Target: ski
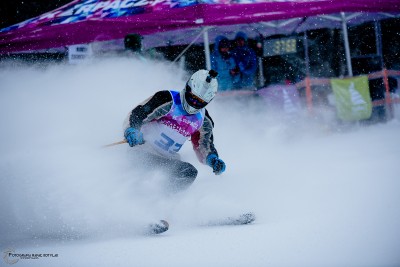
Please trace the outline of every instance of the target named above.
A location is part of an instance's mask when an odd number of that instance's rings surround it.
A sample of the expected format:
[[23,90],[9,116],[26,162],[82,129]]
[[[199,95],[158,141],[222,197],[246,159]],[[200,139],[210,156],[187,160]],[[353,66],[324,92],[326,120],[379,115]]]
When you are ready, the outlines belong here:
[[160,221],[156,223],[152,223],[148,225],[147,230],[148,231],[146,231],[148,235],[155,235],[160,234],[166,232],[169,228],[169,223],[165,220],[160,220]]
[[[250,212],[246,213],[244,213],[237,216],[222,218],[224,219],[215,220],[207,222],[209,223],[204,224],[204,226],[215,226],[244,225],[249,224],[255,221],[256,217],[254,213]],[[146,230],[146,234],[149,235],[157,235],[166,232],[169,228],[169,223],[165,220],[161,220],[157,222],[149,224]]]
[[244,213],[234,217],[228,217],[220,220],[210,221],[211,222],[207,223],[207,226],[214,226],[233,225],[244,225],[249,224],[255,221],[256,218],[254,213],[250,212],[246,213]]

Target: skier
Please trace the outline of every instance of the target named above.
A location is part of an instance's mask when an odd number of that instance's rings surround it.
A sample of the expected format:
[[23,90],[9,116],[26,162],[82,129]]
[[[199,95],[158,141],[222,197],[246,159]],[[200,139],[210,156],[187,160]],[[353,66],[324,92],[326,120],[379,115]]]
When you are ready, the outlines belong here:
[[187,82],[185,88],[180,91],[159,91],[151,97],[133,109],[125,121],[124,134],[126,140],[135,150],[134,156],[143,166],[152,168],[156,167],[166,173],[169,178],[170,185],[174,191],[185,189],[191,185],[197,176],[198,170],[188,162],[181,161],[178,152],[186,140],[190,138],[194,149],[200,162],[211,167],[216,175],[223,173],[226,167],[225,163],[220,159],[213,142],[213,129],[214,123],[205,107],[215,97],[218,86],[217,78],[218,73],[213,70],[199,70],[193,74]]

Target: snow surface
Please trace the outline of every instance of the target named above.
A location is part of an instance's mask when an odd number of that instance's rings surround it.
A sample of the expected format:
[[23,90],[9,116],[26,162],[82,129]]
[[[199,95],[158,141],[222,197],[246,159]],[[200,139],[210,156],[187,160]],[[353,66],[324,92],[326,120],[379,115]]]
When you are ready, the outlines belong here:
[[[217,99],[208,106],[215,123],[215,143],[228,168],[222,176],[215,176],[209,167],[199,164],[188,142],[183,148],[181,155],[199,169],[199,176],[189,190],[175,195],[167,194],[159,185],[164,176],[154,170],[140,171],[134,169],[126,156],[129,151],[127,144],[104,149],[102,145],[122,140],[122,122],[132,108],[158,90],[183,88],[187,76],[167,63],[144,62],[131,59],[110,59],[77,66],[56,65],[48,67],[26,66],[10,63],[0,66],[0,185],[0,252],[10,248],[17,253],[58,253],[58,258],[43,258],[19,261],[13,266],[400,266],[400,161],[400,122],[398,118],[386,123],[364,127],[358,126],[338,131],[329,112],[317,111],[318,118],[304,116],[297,126],[269,113],[254,103],[249,107],[239,101]],[[258,216],[255,224],[244,226],[204,227],[205,222],[252,210]],[[158,236],[145,236],[140,233],[145,223],[166,218],[171,224],[170,231]],[[9,266],[1,259],[0,266]]]

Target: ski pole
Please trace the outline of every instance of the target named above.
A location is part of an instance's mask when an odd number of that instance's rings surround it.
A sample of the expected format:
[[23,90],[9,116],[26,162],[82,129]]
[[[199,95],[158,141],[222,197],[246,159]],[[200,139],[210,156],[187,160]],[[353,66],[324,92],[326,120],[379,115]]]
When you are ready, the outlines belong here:
[[127,141],[126,140],[122,140],[122,141],[117,142],[106,145],[103,146],[103,148],[109,147],[121,144],[127,143]]

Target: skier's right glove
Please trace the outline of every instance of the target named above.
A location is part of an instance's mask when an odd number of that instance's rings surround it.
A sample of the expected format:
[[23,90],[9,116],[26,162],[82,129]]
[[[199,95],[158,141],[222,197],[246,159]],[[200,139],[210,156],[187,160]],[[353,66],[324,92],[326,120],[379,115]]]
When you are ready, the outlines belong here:
[[224,172],[226,168],[226,166],[224,162],[215,154],[209,154],[207,157],[206,161],[207,165],[213,168],[213,172],[217,175],[218,175]]
[[136,129],[132,127],[130,127],[126,129],[124,134],[125,138],[131,147],[144,144],[143,133]]

